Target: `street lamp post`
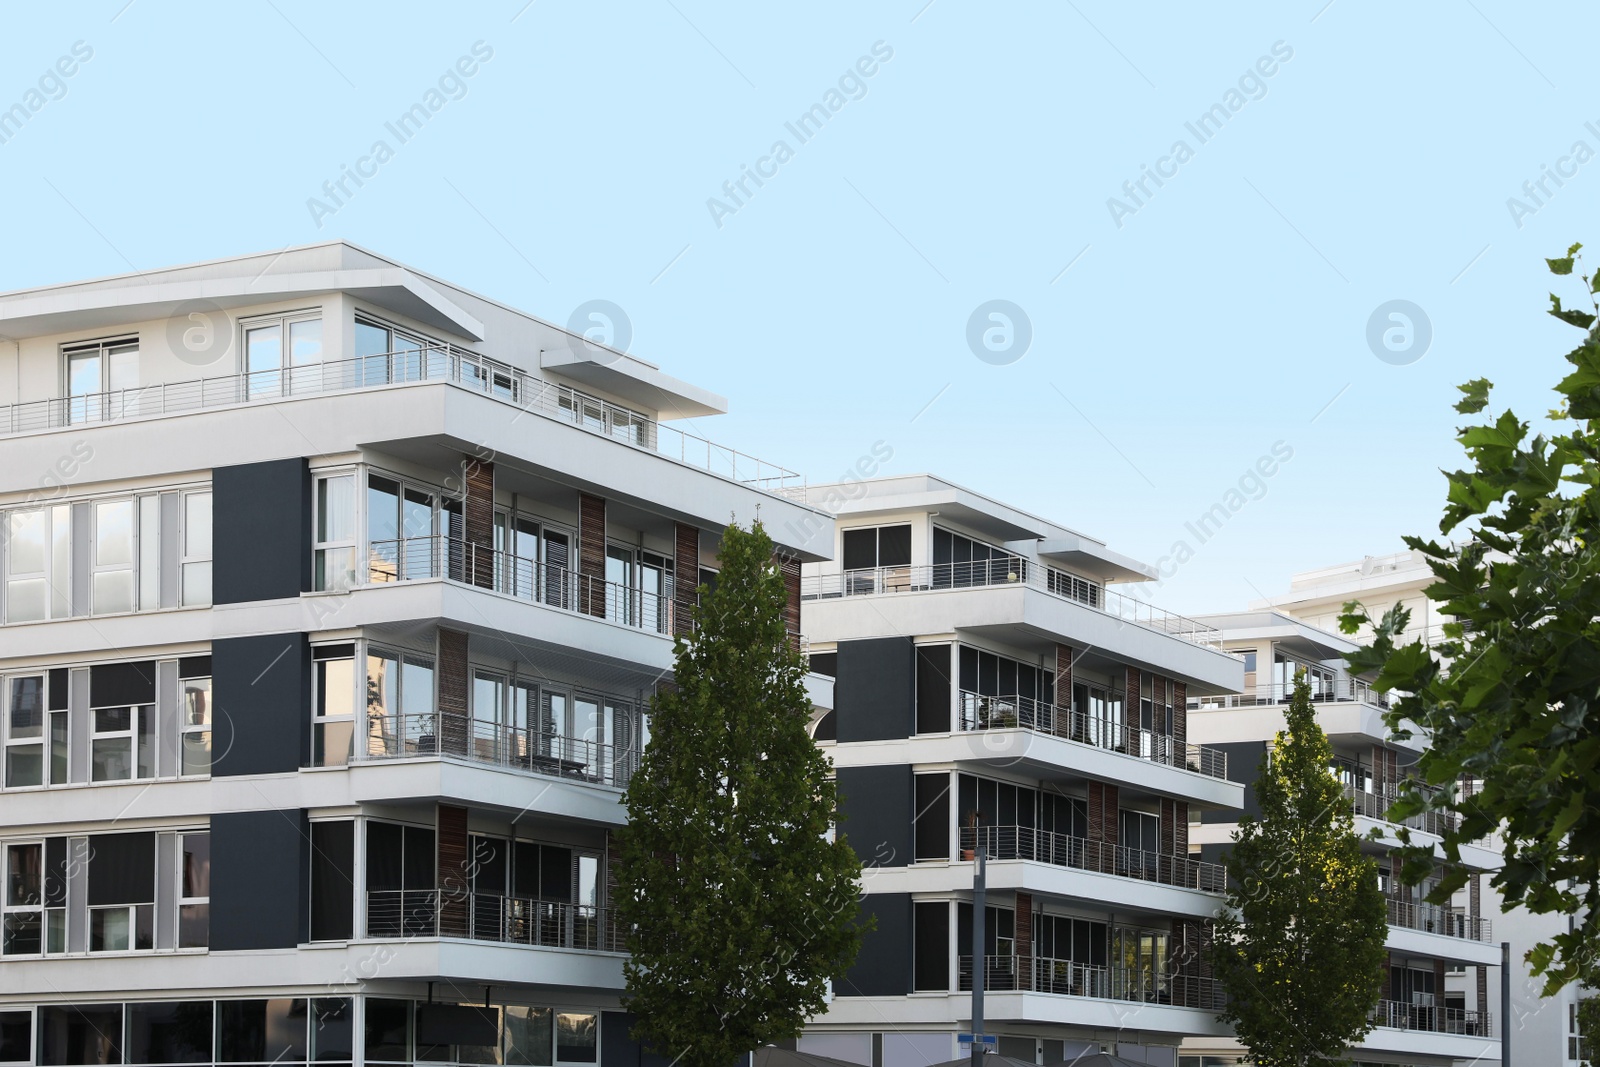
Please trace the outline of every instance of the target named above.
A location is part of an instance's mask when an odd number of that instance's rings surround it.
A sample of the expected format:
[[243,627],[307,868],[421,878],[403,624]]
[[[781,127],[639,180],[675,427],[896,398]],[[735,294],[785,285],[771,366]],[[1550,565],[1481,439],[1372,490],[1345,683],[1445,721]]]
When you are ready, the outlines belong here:
[[984,1000],[986,969],[985,944],[986,882],[986,845],[981,836],[981,813],[975,810],[971,814],[974,843],[973,911],[972,974],[971,988],[972,992],[971,1019],[972,1031],[971,1067],[981,1067],[985,1050],[983,1042],[984,1018]]

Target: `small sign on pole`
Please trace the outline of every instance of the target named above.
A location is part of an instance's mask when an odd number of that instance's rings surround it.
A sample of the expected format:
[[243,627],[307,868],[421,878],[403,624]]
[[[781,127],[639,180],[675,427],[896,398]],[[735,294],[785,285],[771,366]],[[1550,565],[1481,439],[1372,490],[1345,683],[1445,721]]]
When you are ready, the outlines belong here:
[[[970,1057],[972,1050],[974,1036],[970,1033],[958,1033],[958,1040],[959,1049],[958,1057]],[[978,1039],[986,1054],[998,1054],[998,1036],[985,1034]]]

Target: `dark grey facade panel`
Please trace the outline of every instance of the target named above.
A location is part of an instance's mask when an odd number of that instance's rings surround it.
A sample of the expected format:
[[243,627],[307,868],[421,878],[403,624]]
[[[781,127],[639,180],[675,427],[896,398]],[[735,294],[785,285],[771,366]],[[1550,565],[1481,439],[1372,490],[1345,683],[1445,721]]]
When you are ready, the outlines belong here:
[[839,642],[834,704],[837,712],[837,737],[840,742],[900,739],[911,736],[914,728],[915,700],[915,650],[910,636]]
[[866,866],[905,866],[913,861],[914,783],[913,769],[908,764],[864,767],[844,767],[836,770],[840,812],[845,816],[838,828]]
[[311,588],[311,481],[306,459],[297,458],[216,468],[213,473],[214,603],[223,604],[294,597]]
[[912,986],[912,902],[909,893],[871,894],[863,898],[861,905],[861,919],[876,918],[876,927],[866,934],[856,962],[846,975],[835,981],[835,993],[841,996],[898,996],[910,993]]
[[219,639],[212,644],[213,692],[213,777],[297,772],[308,749],[311,665],[309,643],[302,633]]
[[[601,1067],[669,1067],[675,1057],[661,1055],[645,1049],[630,1033],[637,1018],[630,1012],[606,1011],[601,1013],[600,1032],[600,1055]],[[735,1067],[743,1067],[742,1063]]]
[[209,948],[214,951],[292,948],[306,941],[308,830],[305,814],[301,809],[216,813],[210,818],[211,888]]
[[[1253,788],[1262,757],[1268,749],[1270,741],[1249,741],[1220,744],[1211,746],[1226,753],[1229,780],[1245,785],[1243,812],[1259,819],[1261,810]],[[1202,823],[1233,823],[1239,820],[1241,812],[1228,809],[1202,811],[1201,818]]]

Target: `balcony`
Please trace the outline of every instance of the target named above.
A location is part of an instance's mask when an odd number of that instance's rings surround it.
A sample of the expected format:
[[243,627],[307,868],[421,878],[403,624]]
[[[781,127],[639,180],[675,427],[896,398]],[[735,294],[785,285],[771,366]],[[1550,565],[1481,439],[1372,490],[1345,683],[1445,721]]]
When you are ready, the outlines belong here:
[[422,383],[441,383],[486,396],[521,411],[565,423],[761,491],[791,498],[804,487],[804,477],[790,470],[655,421],[649,417],[452,346],[429,345],[418,349],[249,373],[240,373],[0,406],[0,436],[172,415],[233,405],[275,403],[287,399]]
[[[1439,811],[1427,811],[1407,817],[1399,823],[1389,818],[1389,809],[1398,799],[1397,793],[1390,791],[1375,792],[1357,788],[1352,783],[1346,782],[1344,789],[1345,798],[1351,802],[1355,815],[1406,827],[1438,836],[1454,830],[1458,824],[1458,818],[1454,813]],[[1424,793],[1429,796],[1437,796],[1440,790],[1424,787]]]
[[354,757],[358,762],[447,757],[585,783],[624,788],[639,765],[639,750],[558,734],[479,721],[461,715],[437,712],[370,717],[365,743],[356,743]]
[[[989,955],[984,957],[984,983],[986,992],[1030,992],[1186,1007],[1215,1012],[1223,1006],[1224,999],[1220,983],[1212,978],[1158,972],[1152,969],[1113,967],[1022,955]],[[958,963],[959,992],[971,990],[973,956],[960,956]]]
[[1226,873],[1223,865],[1195,860],[1185,856],[1169,855],[1022,826],[983,826],[975,829],[969,826],[960,828],[960,847],[964,858],[974,855],[976,841],[981,837],[989,861],[1025,860],[1111,875],[1180,888],[1220,894],[1226,890]]
[[453,895],[441,890],[368,890],[367,895],[366,937],[379,939],[453,938],[537,947],[596,952],[625,952],[625,937],[606,910],[595,906],[484,894]]
[[1374,1008],[1370,1016],[1377,1026],[1389,1029],[1493,1038],[1491,1014],[1456,1008],[1434,1006],[1432,994],[1416,994],[1412,1003],[1392,1000],[1380,1000]]
[[963,732],[1009,729],[1021,729],[1061,738],[1223,780],[1227,780],[1227,757],[1225,752],[1211,747],[1177,742],[1171,737],[1140,728],[1130,728],[1124,723],[1091,718],[1087,712],[1064,708],[1028,697],[1016,696],[988,696],[961,690],[959,697],[959,729]]
[[1016,556],[1004,560],[863,569],[807,576],[802,581],[802,601],[849,597],[995,587],[1023,587],[1039,590],[1055,598],[1080,604],[1140,627],[1173,636],[1205,648],[1221,651],[1220,630],[1093,584],[1066,573]]
[[[1188,699],[1189,710],[1212,710],[1230,708],[1287,705],[1293,696],[1294,685],[1258,684],[1244,693],[1212,695]],[[1391,706],[1390,696],[1376,692],[1365,682],[1345,676],[1337,676],[1330,682],[1320,679],[1312,679],[1311,700],[1315,703],[1357,702],[1386,710]]]
[[1442,935],[1478,942],[1489,943],[1493,940],[1490,919],[1471,916],[1456,909],[1425,903],[1416,903],[1389,898],[1388,903],[1388,926]]
[[670,595],[653,593],[455,538],[436,535],[369,543],[365,573],[352,572],[336,585],[378,584],[444,578],[559,610],[605,620],[669,637],[674,633],[674,604]]

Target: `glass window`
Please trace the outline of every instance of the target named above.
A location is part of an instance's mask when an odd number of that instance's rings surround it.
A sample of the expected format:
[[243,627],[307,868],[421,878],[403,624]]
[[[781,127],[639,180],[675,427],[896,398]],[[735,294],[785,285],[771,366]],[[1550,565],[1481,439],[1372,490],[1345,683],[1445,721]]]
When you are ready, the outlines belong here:
[[71,1067],[75,1065],[122,1064],[123,1008],[122,1004],[51,1004],[38,1006],[38,1063],[43,1067]]
[[181,555],[181,601],[184,606],[211,604],[212,593],[212,493],[206,491],[186,493],[183,497],[183,525]]
[[305,1062],[307,1057],[307,1002],[303,997],[264,1000],[217,1001],[216,1060],[227,1063],[260,1063]]
[[129,1002],[126,1006],[127,1064],[183,1064],[211,1062],[214,1007],[212,1000],[174,1002]]
[[182,768],[182,775],[205,775],[211,772],[212,744],[211,678],[187,678],[182,681],[183,695],[180,713]]
[[133,611],[135,607],[134,568],[135,561],[134,500],[100,501],[94,505],[94,521],[92,567],[92,610],[94,614],[120,613]]
[[66,370],[69,422],[80,423],[122,418],[138,413],[139,351],[137,340],[122,339],[71,346],[64,350]]
[[351,1062],[354,1054],[354,1011],[352,998],[314,998],[310,1003],[311,1058],[313,1062]]
[[209,923],[209,887],[210,865],[209,831],[180,834],[180,887],[178,937],[178,948],[202,948],[208,945]]
[[318,647],[314,652],[313,766],[339,766],[347,763],[352,754],[355,696],[354,658],[352,645]]
[[273,324],[246,329],[246,351],[248,396],[252,398],[277,394],[282,391],[282,324]]
[[505,1010],[505,1063],[511,1067],[551,1067],[553,1060],[554,1030],[554,1014],[552,1009],[540,1007],[508,1006]]
[[3,938],[0,942],[0,953],[6,956],[36,954],[42,951],[42,918],[43,904],[42,881],[42,844],[34,842],[7,845],[5,852],[5,882],[3,904]]
[[70,615],[71,562],[71,526],[69,505],[58,505],[47,508],[11,511],[6,521],[6,622],[38,621],[48,618],[62,618]]
[[154,777],[155,721],[154,707],[149,705],[96,708],[91,711],[91,780],[95,782],[142,779]]
[[597,1059],[597,1015],[589,1013],[559,1013],[556,1017],[556,1058],[559,1063],[594,1063]]
[[315,585],[318,590],[343,590],[365,581],[356,572],[355,527],[356,491],[355,474],[320,476],[317,482],[314,555]]
[[6,716],[5,783],[9,788],[43,785],[45,695],[46,675],[11,677],[7,686],[8,707]]
[[[322,359],[322,324],[320,318],[285,318],[254,322],[245,328],[246,372],[248,395],[252,398],[275,395],[321,391],[322,383],[319,367]],[[287,333],[287,361],[285,339]]]
[[31,1011],[25,1009],[20,1011],[0,1011],[0,1063],[29,1063],[33,1060],[32,1017]]
[[[412,1058],[410,1048],[411,1001],[368,997],[365,1001],[365,1062],[411,1063]],[[520,1062],[508,1058],[507,1063]],[[508,1008],[507,1013],[518,1010]]]

